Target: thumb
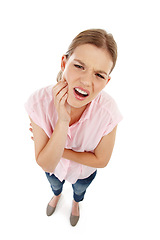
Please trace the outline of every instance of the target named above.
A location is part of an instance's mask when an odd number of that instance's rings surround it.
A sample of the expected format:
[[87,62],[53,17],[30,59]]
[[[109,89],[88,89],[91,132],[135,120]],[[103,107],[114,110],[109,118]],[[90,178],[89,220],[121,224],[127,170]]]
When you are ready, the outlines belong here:
[[70,114],[71,112],[71,106],[69,105],[67,101],[66,101],[65,105],[68,113]]

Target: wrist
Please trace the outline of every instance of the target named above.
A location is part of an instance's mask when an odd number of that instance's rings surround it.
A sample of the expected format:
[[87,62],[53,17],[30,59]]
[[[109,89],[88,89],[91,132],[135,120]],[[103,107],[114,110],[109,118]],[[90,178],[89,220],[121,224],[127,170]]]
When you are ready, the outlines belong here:
[[58,125],[63,128],[67,128],[68,130],[69,126],[69,121],[65,121],[58,119],[57,124]]

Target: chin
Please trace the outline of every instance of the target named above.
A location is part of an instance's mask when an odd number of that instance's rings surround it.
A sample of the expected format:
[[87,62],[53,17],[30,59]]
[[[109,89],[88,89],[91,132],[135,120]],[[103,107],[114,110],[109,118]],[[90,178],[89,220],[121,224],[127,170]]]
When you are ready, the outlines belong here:
[[82,106],[78,106],[80,105],[74,102],[74,101],[69,98],[68,97],[67,102],[71,107],[78,108]]
[[86,105],[88,104],[86,103],[84,103],[83,101],[83,103],[79,101],[75,100],[77,99],[74,100],[69,97],[68,96],[67,102],[71,107],[76,108],[80,108],[85,106]]

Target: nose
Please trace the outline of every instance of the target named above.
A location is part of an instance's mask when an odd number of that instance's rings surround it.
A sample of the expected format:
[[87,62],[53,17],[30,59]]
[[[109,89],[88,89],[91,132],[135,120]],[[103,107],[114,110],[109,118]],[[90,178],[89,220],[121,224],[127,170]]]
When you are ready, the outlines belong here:
[[89,87],[91,86],[93,81],[93,77],[91,73],[87,73],[83,74],[83,77],[82,75],[80,81],[84,86]]

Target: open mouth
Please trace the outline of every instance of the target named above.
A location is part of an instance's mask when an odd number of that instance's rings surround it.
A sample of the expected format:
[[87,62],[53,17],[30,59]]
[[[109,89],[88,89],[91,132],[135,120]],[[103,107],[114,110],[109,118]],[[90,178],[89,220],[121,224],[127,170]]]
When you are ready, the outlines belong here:
[[80,100],[84,100],[85,98],[89,96],[89,91],[83,89],[78,87],[75,87],[74,90],[75,97]]

